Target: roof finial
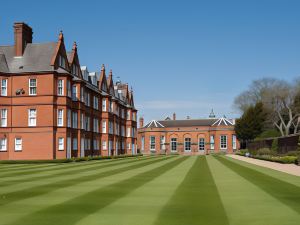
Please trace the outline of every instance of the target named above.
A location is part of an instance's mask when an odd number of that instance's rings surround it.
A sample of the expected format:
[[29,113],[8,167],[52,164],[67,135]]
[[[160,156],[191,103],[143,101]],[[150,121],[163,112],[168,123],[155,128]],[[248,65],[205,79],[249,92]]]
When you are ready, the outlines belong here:
[[59,34],[59,39],[61,42],[64,38],[63,35],[63,31],[61,30]]
[[216,117],[214,113],[213,108],[210,113],[209,118],[215,118]]
[[104,71],[105,69],[105,65],[103,64],[102,63],[101,71]]
[[131,85],[130,90],[130,92],[133,93],[133,87]]
[[73,48],[71,49],[76,50],[77,49],[77,45],[76,41],[74,41],[73,46]]

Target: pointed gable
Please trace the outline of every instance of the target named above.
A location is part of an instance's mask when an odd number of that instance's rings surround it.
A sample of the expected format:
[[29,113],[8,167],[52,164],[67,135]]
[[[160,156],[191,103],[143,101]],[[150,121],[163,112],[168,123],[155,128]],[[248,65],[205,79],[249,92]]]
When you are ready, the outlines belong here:
[[70,66],[71,72],[74,76],[76,76],[82,79],[82,75],[80,67],[79,59],[77,51],[77,45],[75,41],[72,48],[72,51],[67,54],[68,58],[69,68]]
[[70,71],[67,54],[66,51],[64,43],[64,37],[62,31],[61,31],[59,35],[59,39],[57,43],[56,48],[53,55],[51,62],[51,66],[55,66],[53,67],[56,68],[60,67],[68,71]]
[[132,107],[134,107],[134,103],[133,90],[131,86],[131,89],[129,93],[129,105]]
[[113,78],[112,71],[111,69],[107,80],[107,84],[109,92],[110,95],[115,97],[115,93],[114,89]]
[[102,66],[100,76],[99,84],[98,88],[103,91],[107,93],[108,93],[107,83],[105,71],[105,67],[103,63]]

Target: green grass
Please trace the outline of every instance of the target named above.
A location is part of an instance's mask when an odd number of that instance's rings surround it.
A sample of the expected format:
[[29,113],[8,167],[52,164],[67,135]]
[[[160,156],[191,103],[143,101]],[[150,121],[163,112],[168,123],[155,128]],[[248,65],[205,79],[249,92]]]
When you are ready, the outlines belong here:
[[102,161],[91,161],[78,163],[56,164],[0,165],[0,225],[74,225],[162,225],[192,225],[196,224],[211,225],[260,225],[288,225],[299,224],[300,218],[300,178],[232,159],[225,156],[201,156],[197,157],[177,156],[153,156],[151,157],[128,158]]

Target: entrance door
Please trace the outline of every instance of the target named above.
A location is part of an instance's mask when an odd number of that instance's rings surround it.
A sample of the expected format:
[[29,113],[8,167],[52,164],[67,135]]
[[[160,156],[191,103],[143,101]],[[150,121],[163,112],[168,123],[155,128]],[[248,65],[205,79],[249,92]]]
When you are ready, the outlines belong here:
[[198,143],[198,151],[202,154],[206,153],[205,152],[205,139],[203,138],[199,138]]

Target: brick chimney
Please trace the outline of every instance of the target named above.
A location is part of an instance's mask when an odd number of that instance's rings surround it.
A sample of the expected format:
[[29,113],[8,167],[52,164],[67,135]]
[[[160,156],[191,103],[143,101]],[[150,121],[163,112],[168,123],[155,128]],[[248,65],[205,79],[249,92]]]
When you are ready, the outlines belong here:
[[143,128],[144,126],[144,119],[145,118],[141,117],[140,116],[139,123],[140,128]]
[[26,24],[22,22],[17,22],[15,23],[14,24],[14,29],[15,47],[15,56],[22,56],[26,47],[27,43],[32,43],[32,37],[33,31],[32,33],[32,28]]
[[176,113],[174,111],[173,116],[173,120],[176,120]]

